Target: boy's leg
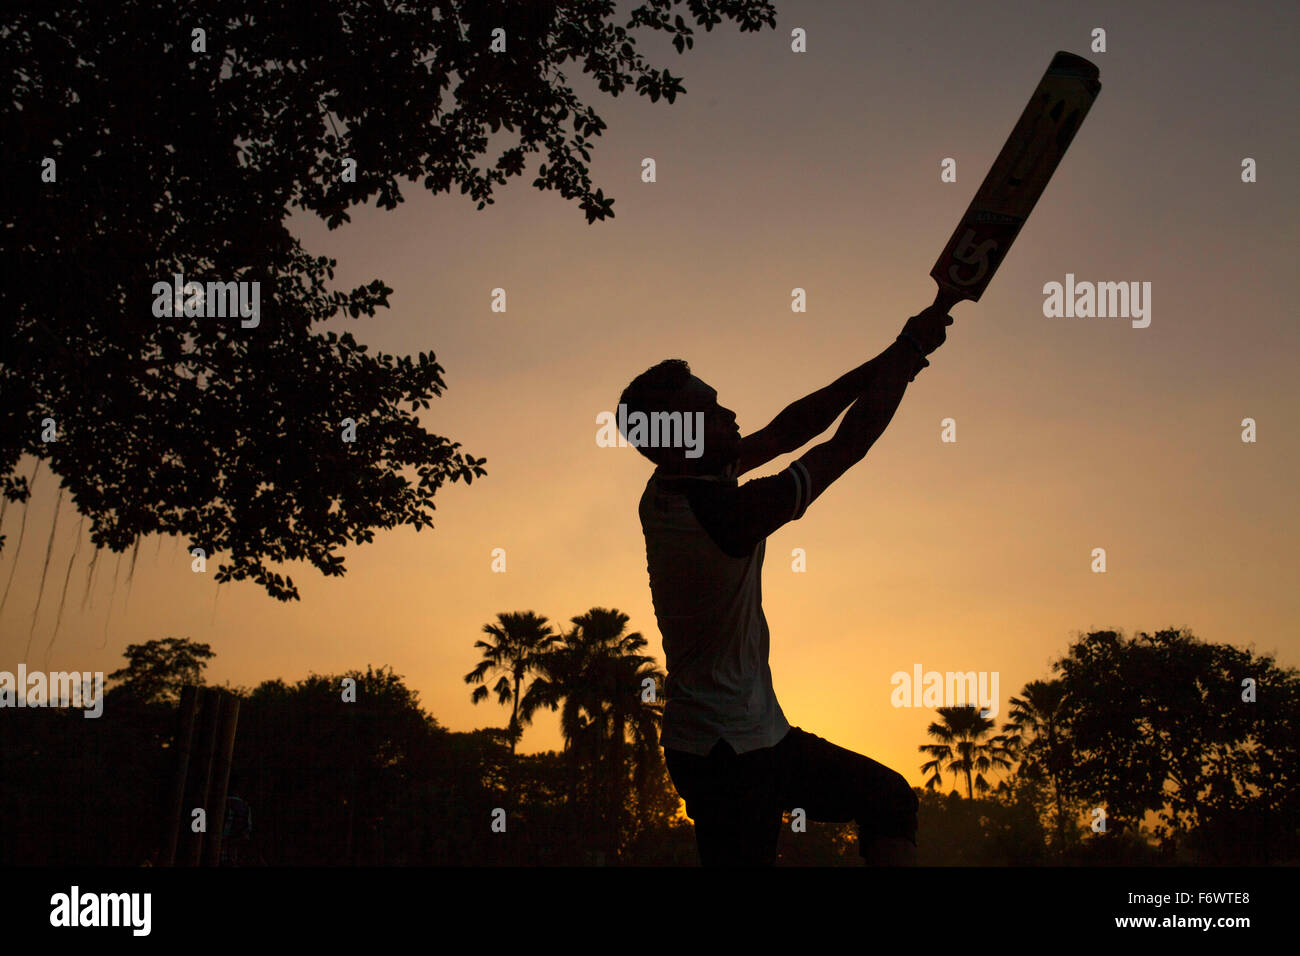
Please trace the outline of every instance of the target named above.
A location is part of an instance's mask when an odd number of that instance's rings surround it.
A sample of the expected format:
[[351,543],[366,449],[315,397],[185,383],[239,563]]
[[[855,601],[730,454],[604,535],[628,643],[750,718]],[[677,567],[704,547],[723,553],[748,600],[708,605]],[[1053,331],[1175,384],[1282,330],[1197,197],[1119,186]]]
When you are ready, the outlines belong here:
[[883,867],[894,866],[917,866],[918,850],[915,842],[906,838],[889,838],[877,837],[860,846],[860,853],[863,857],[866,865]]
[[795,726],[774,749],[779,807],[785,811],[801,807],[810,821],[831,822],[858,821],[859,853],[869,865],[915,865],[916,859],[918,798],[902,775],[867,757],[841,747]]
[[705,866],[770,866],[774,864],[781,823],[781,810],[775,800],[773,747],[738,755],[725,741],[720,741],[708,757],[702,757],[665,748],[665,761],[674,786],[687,805],[687,813],[694,823],[701,864]]
[[782,815],[777,811],[746,820],[731,819],[725,816],[713,818],[706,814],[694,819],[698,847],[702,866],[711,867],[723,866],[758,867],[774,866]]

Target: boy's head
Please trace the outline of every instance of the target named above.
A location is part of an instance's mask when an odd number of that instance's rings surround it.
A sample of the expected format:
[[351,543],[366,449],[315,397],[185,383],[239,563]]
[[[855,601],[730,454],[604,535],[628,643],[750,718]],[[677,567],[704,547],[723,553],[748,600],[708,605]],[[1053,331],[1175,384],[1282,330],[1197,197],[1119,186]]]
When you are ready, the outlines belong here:
[[[623,391],[619,401],[627,413],[618,415],[619,430],[643,455],[667,471],[689,471],[695,473],[721,473],[739,455],[740,433],[734,412],[718,404],[716,391],[691,373],[688,363],[680,359],[668,359],[640,374]],[[642,440],[634,440],[638,435],[634,413],[642,414],[648,427],[641,432]]]

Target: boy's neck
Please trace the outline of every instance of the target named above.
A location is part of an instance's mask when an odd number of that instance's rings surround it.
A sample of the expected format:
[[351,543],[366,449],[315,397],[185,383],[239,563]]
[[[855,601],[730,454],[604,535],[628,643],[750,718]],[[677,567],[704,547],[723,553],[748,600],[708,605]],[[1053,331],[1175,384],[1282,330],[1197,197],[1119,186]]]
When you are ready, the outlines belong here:
[[731,471],[734,462],[721,466],[698,459],[694,461],[687,460],[675,463],[670,466],[662,464],[656,467],[656,476],[662,478],[697,477],[729,478],[734,476]]

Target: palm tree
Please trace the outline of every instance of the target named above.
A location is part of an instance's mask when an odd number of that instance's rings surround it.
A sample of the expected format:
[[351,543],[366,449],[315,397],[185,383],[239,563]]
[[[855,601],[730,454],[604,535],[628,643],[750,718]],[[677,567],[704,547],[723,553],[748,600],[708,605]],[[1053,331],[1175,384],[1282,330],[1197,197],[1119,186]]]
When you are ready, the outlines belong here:
[[973,706],[939,707],[940,720],[931,723],[926,731],[941,743],[922,745],[917,749],[933,758],[922,765],[922,771],[934,774],[925,783],[926,789],[936,789],[942,785],[942,770],[950,771],[956,780],[958,775],[965,774],[969,800],[977,789],[982,795],[992,789],[982,774],[994,767],[1011,768],[1006,738],[997,735],[986,742],[982,740],[995,728],[993,720],[981,716]]
[[[610,822],[610,834],[624,834],[630,823],[627,812],[629,761],[632,765],[637,808],[644,807],[652,779],[650,773],[658,757],[658,729],[662,715],[662,705],[657,699],[663,677],[652,658],[634,653],[647,643],[638,633],[617,643],[621,653],[599,659],[600,697],[607,710],[608,745],[605,749],[606,770],[599,778],[603,786],[605,816]],[[648,678],[657,690],[652,701],[644,700],[643,689]],[[629,732],[632,736],[632,748],[626,746]]]
[[1049,681],[1036,680],[1024,685],[1021,697],[1012,697],[1008,722],[1002,727],[1011,752],[1020,759],[1018,773],[1031,780],[1046,775],[1052,783],[1057,848],[1063,847],[1065,838],[1065,818],[1059,778],[1062,760],[1069,759],[1061,735],[1061,724],[1064,718],[1066,690],[1063,681],[1056,679]]
[[[483,632],[491,636],[493,641],[477,640],[474,646],[483,650],[483,659],[464,679],[466,683],[483,685],[488,672],[502,672],[494,688],[501,705],[514,701],[508,732],[513,756],[524,723],[530,723],[529,715],[520,713],[521,685],[526,675],[536,669],[549,648],[559,639],[551,629],[546,618],[529,611],[497,614],[497,623],[483,625]],[[475,705],[490,695],[486,685],[475,689],[470,697]]]
[[[654,782],[652,771],[658,758],[658,730],[662,709],[657,692],[652,700],[643,700],[643,684],[648,678],[660,689],[665,676],[656,667],[654,658],[639,653],[648,643],[640,633],[625,633],[629,616],[611,609],[595,608],[571,620],[574,626],[544,657],[521,706],[521,713],[529,717],[539,708],[559,709],[569,768],[571,798],[598,822],[601,840],[609,856],[617,857],[626,824],[630,758],[639,808],[645,805]],[[630,753],[627,737],[633,736]]]

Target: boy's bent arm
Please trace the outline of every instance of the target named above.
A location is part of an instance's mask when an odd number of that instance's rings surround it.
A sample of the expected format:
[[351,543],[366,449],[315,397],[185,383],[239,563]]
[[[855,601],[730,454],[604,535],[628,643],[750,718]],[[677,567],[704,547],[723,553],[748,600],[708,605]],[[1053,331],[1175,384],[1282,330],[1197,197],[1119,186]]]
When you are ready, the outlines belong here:
[[788,405],[766,426],[743,439],[737,473],[742,474],[784,454],[794,451],[825,431],[854,399],[868,389],[882,354],[845,374],[832,383]]
[[[829,385],[789,405],[766,426],[742,440],[736,474],[742,474],[780,455],[796,450],[824,431],[856,396],[872,395],[872,402],[884,415],[875,434],[870,435],[860,453],[818,488],[818,493],[853,463],[860,460],[891,418],[908,381],[929,364],[925,356],[940,346],[945,338],[944,327],[953,321],[939,306],[931,306],[907,321],[902,334],[903,344],[897,340],[876,357],[847,373]],[[869,420],[847,430],[842,426],[830,444],[843,440],[835,449],[842,458],[863,439],[859,433],[869,433],[872,426]],[[818,458],[833,457],[830,452],[823,452]],[[900,381],[899,370],[906,370],[906,375]]]
[[898,341],[877,358],[878,366],[867,390],[854,402],[832,440],[815,447],[779,474],[731,487],[689,480],[685,488],[697,518],[724,553],[739,559],[751,553],[756,544],[786,523],[802,516],[811,502],[835,479],[862,458],[890,421],[908,383],[924,359],[910,346]]
[[800,459],[807,470],[810,478],[809,503],[817,497],[832,483],[863,458],[891,421],[910,380],[917,370],[922,359],[910,345],[901,341],[896,341],[877,358],[870,386],[852,405],[832,439],[813,448]]

